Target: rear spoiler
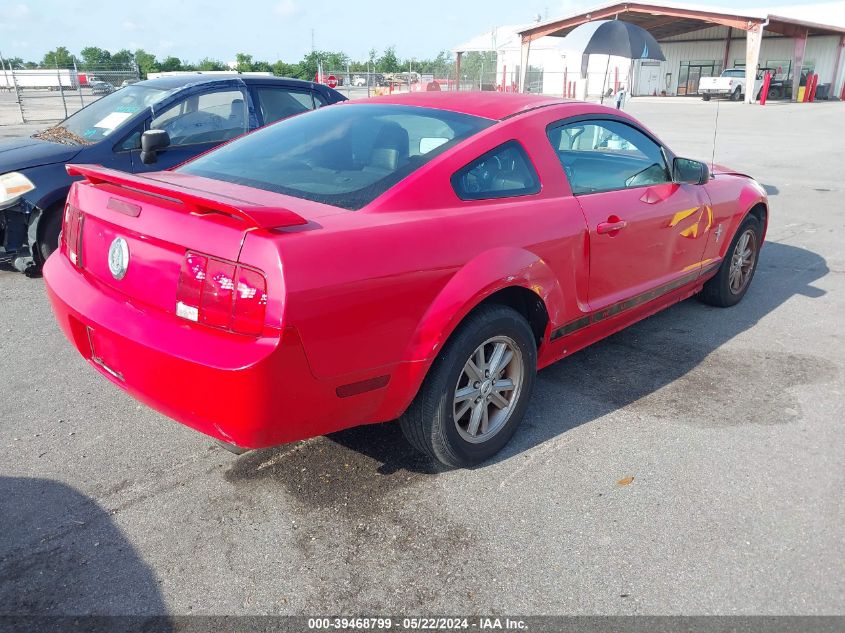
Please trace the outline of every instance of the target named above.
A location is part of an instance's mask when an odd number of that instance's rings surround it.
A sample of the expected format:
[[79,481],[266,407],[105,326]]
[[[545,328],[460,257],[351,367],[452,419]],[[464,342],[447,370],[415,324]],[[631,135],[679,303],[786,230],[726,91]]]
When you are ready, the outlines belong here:
[[212,213],[228,215],[245,221],[253,227],[266,229],[307,224],[307,220],[294,212],[283,208],[262,206],[211,194],[171,184],[162,184],[151,178],[131,174],[95,165],[85,165],[67,164],[66,169],[70,176],[84,176],[92,185],[105,184],[115,185],[122,188],[126,196],[133,197],[133,193],[157,196],[180,203],[188,212],[202,215]]

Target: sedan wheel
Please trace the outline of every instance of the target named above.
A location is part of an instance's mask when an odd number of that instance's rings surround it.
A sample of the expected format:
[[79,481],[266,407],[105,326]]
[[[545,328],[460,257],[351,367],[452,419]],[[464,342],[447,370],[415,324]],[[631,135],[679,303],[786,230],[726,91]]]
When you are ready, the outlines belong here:
[[716,275],[706,282],[699,296],[702,301],[708,304],[721,307],[729,307],[735,305],[741,300],[748,289],[756,269],[762,237],[761,223],[752,215],[748,215],[743,221],[727,250],[724,258]]
[[414,401],[399,421],[406,438],[414,447],[447,466],[464,467],[479,464],[496,454],[510,439],[524,415],[533,386],[536,372],[537,345],[534,333],[524,317],[510,307],[499,305],[487,305],[474,310],[452,335],[432,365]]
[[751,278],[756,260],[756,237],[753,230],[749,228],[743,232],[738,241],[731,258],[731,266],[729,276],[729,283],[731,292],[736,295],[741,293],[746,287]]

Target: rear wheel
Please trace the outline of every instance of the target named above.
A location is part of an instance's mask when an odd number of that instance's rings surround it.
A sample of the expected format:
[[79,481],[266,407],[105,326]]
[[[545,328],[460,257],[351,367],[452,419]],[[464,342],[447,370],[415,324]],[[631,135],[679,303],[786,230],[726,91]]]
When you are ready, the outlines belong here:
[[705,94],[701,96],[704,101],[710,101],[711,97],[712,96],[708,94]]
[[738,303],[747,291],[756,269],[761,241],[761,230],[759,221],[753,216],[748,215],[742,223],[727,251],[726,255],[716,275],[706,282],[700,295],[701,300],[707,304],[722,307],[729,307]]
[[517,311],[505,306],[492,305],[482,307],[471,314],[449,341],[432,366],[415,400],[400,420],[401,429],[414,447],[447,466],[464,467],[475,465],[492,457],[507,443],[524,415],[533,387],[536,372],[537,350],[533,332],[524,318]]

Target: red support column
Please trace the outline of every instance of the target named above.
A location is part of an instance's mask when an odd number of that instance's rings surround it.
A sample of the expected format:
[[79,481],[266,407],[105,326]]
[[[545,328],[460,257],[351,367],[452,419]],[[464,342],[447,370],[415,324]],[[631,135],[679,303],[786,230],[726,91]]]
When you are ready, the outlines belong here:
[[813,83],[814,73],[808,73],[806,78],[804,94],[801,100],[802,103],[806,103],[809,102],[809,98]]
[[770,71],[766,71],[761,89],[760,98],[760,105],[765,105],[771,81],[771,75]]

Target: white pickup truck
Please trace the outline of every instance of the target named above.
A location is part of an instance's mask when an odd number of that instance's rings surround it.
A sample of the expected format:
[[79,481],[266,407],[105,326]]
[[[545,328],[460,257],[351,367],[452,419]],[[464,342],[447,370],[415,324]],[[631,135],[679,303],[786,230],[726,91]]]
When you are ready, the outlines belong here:
[[[744,68],[725,69],[719,77],[701,77],[699,81],[698,91],[706,102],[713,96],[727,96],[733,101],[740,101],[745,95],[746,72]],[[762,73],[758,70],[754,85],[754,92],[755,100],[758,96],[762,84]]]

